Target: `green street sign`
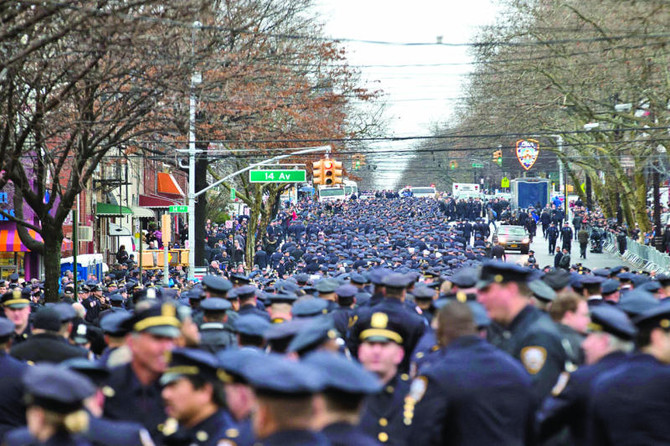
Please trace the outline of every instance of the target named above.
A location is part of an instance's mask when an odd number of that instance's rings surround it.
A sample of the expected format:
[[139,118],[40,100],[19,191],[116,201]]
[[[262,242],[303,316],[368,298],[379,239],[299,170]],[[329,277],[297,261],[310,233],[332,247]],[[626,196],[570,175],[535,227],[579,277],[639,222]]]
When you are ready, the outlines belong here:
[[472,167],[475,168],[483,168],[483,164],[481,163],[472,163]]
[[306,181],[306,170],[253,170],[248,172],[250,173],[249,180],[252,183],[281,183],[304,182]]
[[169,213],[188,213],[189,211],[189,207],[185,205],[172,205],[174,206],[169,206]]
[[230,191],[230,200],[235,200],[236,198],[236,193],[235,188],[231,188]]

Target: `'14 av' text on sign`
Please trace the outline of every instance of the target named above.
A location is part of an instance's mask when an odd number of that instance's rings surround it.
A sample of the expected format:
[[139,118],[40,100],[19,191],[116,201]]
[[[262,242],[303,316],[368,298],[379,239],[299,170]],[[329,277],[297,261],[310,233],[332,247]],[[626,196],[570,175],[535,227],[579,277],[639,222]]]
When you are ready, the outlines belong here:
[[250,176],[249,179],[251,183],[281,183],[304,182],[306,181],[306,170],[256,170],[254,171],[249,171]]

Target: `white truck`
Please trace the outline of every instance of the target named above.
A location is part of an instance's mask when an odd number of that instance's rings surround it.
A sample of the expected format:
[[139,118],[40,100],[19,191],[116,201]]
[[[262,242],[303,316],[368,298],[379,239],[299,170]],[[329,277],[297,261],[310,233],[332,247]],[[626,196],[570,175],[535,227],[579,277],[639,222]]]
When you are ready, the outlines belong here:
[[458,199],[463,198],[463,199],[472,198],[482,198],[482,190],[480,185],[476,183],[453,183],[452,188],[452,193],[453,197]]

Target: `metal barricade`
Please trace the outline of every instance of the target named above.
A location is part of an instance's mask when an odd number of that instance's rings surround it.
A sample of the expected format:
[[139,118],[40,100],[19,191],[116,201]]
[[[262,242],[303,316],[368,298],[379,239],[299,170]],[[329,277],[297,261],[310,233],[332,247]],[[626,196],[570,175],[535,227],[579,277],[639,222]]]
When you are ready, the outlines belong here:
[[604,250],[620,257],[633,265],[637,268],[647,271],[654,272],[666,272],[670,271],[670,255],[659,251],[651,246],[644,245],[628,237],[627,242],[626,250],[622,256],[619,252],[618,243],[615,237],[612,233],[607,233],[605,237]]

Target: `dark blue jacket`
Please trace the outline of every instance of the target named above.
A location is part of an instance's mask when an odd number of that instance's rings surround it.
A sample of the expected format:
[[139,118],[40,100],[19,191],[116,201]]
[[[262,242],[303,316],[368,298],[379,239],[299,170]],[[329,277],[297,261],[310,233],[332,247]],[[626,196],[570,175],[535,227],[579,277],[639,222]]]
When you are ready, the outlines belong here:
[[[531,379],[518,362],[477,336],[464,336],[452,342],[439,352],[440,358],[413,381],[409,396],[414,405],[410,437],[412,444],[424,446],[435,445],[494,445],[519,446],[526,445],[532,437],[532,418],[535,405]],[[404,414],[409,414],[406,406]]]

